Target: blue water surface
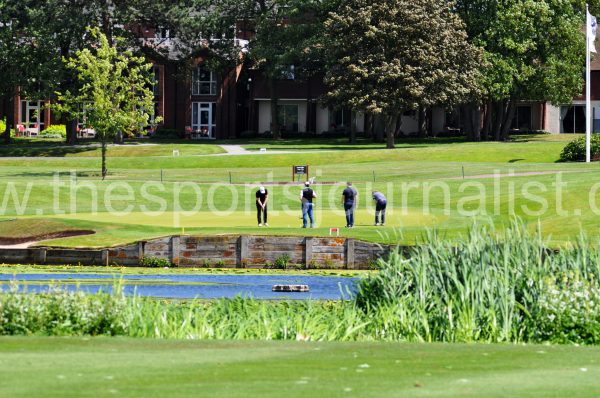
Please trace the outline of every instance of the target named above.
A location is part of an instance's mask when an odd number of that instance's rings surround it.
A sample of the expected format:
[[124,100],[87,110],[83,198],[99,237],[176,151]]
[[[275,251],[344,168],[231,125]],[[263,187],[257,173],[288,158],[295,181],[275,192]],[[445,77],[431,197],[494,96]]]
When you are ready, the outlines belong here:
[[[84,273],[58,273],[44,274],[24,273],[22,274],[0,274],[0,290],[5,290],[9,288],[8,281],[15,281],[19,287],[21,291],[34,292],[47,291],[50,286],[60,286],[70,291],[80,290],[90,293],[95,293],[99,291],[111,292],[115,281],[122,279],[128,283],[123,286],[124,294],[161,298],[186,299],[198,298],[203,299],[226,298],[232,298],[236,296],[249,297],[257,299],[304,299],[327,300],[346,300],[351,298],[356,291],[358,278],[327,276],[278,275],[145,275],[117,274],[113,275]],[[310,291],[305,293],[273,292],[271,287],[276,284],[302,284],[309,285]],[[48,282],[29,285],[19,285],[19,281],[27,281]],[[88,284],[84,281],[99,279],[106,280],[106,284],[101,282]],[[196,285],[192,283],[209,283],[209,285]],[[72,283],[77,281],[83,282],[79,286]],[[67,281],[71,284],[63,284]]]

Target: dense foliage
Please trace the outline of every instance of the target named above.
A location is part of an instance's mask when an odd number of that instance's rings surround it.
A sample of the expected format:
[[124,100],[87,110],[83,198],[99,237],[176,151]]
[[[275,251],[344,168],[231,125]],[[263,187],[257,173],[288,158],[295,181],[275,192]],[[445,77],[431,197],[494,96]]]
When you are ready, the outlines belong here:
[[600,335],[600,293],[597,285],[600,275],[600,250],[582,239],[574,247],[555,252],[549,250],[540,235],[532,237],[523,228],[511,227],[501,233],[493,230],[473,229],[468,237],[456,244],[444,241],[436,234],[430,234],[423,245],[412,250],[406,259],[395,253],[388,261],[381,261],[380,272],[362,281],[356,303],[374,319],[375,334],[382,337],[397,336],[416,341],[567,342],[598,344]]
[[65,138],[66,136],[66,126],[64,125],[50,125],[40,133],[41,138],[42,137],[55,138]]
[[[585,161],[586,157],[586,137],[581,137],[567,144],[563,150],[560,155],[560,161]],[[591,136],[591,158],[597,160],[600,155],[600,135],[595,134]]]
[[87,124],[92,125],[101,144],[102,164],[102,174],[103,180],[107,174],[106,161],[107,142],[114,139],[124,132],[140,131],[147,126],[151,116],[154,112],[154,97],[150,72],[152,65],[146,62],[145,58],[136,56],[130,51],[120,51],[116,45],[111,45],[106,35],[95,29],[88,31],[97,41],[95,48],[78,51],[66,63],[67,68],[76,74],[81,86],[75,91],[68,90],[58,94],[59,102],[54,106],[58,111],[70,115],[73,119],[85,120]]
[[479,66],[481,59],[480,50],[468,43],[464,25],[457,14],[452,12],[445,0],[382,0],[376,1],[352,0],[341,7],[325,21],[327,52],[332,61],[325,80],[328,87],[327,101],[338,106],[344,106],[354,110],[382,116],[386,123],[387,147],[393,148],[395,135],[404,112],[432,106],[453,107],[478,96]]

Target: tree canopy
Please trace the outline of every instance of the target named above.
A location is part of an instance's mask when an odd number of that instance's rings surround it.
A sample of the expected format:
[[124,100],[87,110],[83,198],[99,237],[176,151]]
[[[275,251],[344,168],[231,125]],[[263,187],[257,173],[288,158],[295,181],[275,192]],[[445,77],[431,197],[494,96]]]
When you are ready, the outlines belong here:
[[151,71],[152,65],[146,62],[144,58],[135,56],[129,51],[119,52],[115,45],[110,45],[106,36],[96,28],[89,31],[97,41],[95,48],[77,51],[74,57],[66,61],[67,69],[75,71],[81,86],[76,92],[67,91],[58,95],[57,109],[85,122],[93,127],[102,145],[102,178],[106,177],[106,143],[115,138],[118,133],[124,131],[135,131],[145,127],[154,111]]
[[462,21],[448,6],[444,0],[351,0],[343,5],[337,12],[331,13],[325,24],[327,52],[332,60],[325,79],[329,89],[326,99],[329,103],[337,104],[368,113],[383,116],[387,122],[386,130],[388,147],[393,147],[397,124],[403,112],[425,106],[439,105],[454,106],[478,95],[480,51],[468,42]]

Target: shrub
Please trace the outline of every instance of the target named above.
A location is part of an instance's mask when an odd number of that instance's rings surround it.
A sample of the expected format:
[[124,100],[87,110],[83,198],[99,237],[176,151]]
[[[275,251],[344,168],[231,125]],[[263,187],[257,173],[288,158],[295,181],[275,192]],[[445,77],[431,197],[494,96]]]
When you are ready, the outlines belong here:
[[600,343],[600,288],[592,281],[579,278],[578,274],[570,273],[564,273],[554,278],[547,278],[542,285],[539,300],[539,306],[535,314],[536,339],[555,343],[596,344]]
[[[0,135],[5,133],[6,129],[6,124],[4,120],[2,119],[0,119]],[[15,137],[15,130],[13,129],[11,129],[11,137]]]
[[40,133],[40,137],[53,138],[65,138],[66,136],[66,126],[64,125],[49,125],[47,128]]
[[161,258],[153,257],[143,257],[141,261],[140,265],[146,267],[153,267],[157,268],[172,267],[173,265],[169,260]]
[[290,256],[286,253],[276,258],[274,264],[274,268],[279,269],[287,269],[289,266],[290,260]]
[[99,293],[95,294],[88,294],[82,291],[70,292],[66,290],[53,287],[49,291],[37,294],[20,293],[17,286],[13,284],[9,290],[0,294],[0,335],[26,335],[33,334],[56,335],[123,335],[128,327],[122,315],[127,304],[127,300],[122,293],[122,288],[118,285],[114,285],[112,294]]
[[153,139],[180,139],[181,135],[179,131],[175,129],[160,128],[159,127],[151,137]]
[[255,138],[257,137],[257,133],[255,131],[251,130],[244,130],[246,131],[242,131],[239,136],[240,139],[248,139]]
[[[584,161],[586,158],[586,137],[581,137],[567,144],[561,153],[560,157],[560,161]],[[596,160],[600,160],[600,135],[595,134],[591,136],[591,157]]]

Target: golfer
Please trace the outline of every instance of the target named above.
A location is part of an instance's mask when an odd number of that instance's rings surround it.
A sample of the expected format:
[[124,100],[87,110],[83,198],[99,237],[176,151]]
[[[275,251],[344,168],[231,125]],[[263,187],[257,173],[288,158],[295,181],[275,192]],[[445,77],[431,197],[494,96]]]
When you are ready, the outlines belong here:
[[[256,193],[256,198],[257,218],[259,227],[263,226],[268,226],[267,219],[267,210],[268,194],[268,190],[266,190],[264,186],[260,186],[258,191]],[[262,223],[261,220],[261,215],[262,217]]]
[[303,228],[307,228],[307,224],[308,222],[307,217],[310,218],[310,228],[314,228],[313,200],[318,196],[315,193],[310,187],[310,183],[307,181],[304,188],[300,194],[300,199],[302,204],[302,208]]
[[[382,193],[377,191],[373,191],[372,194],[376,205],[375,220],[375,226],[379,225],[384,226],[385,224],[385,215],[387,203],[386,197]],[[379,224],[379,215],[381,211],[381,224]]]
[[358,192],[353,187],[351,182],[347,182],[347,186],[344,190],[342,194],[342,204],[344,207],[346,218],[346,228],[353,228],[354,224],[354,214],[358,201]]

